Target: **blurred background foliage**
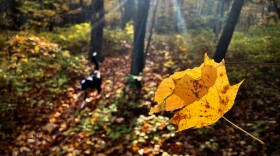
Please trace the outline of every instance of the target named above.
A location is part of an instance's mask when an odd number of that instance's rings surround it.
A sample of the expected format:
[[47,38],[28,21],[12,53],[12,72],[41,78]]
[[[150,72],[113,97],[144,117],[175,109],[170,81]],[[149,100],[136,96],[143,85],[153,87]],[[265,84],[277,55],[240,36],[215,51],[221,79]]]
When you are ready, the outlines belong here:
[[[65,96],[72,92],[76,92],[77,82],[92,70],[86,57],[89,50],[90,34],[91,0],[48,0],[44,1],[20,0],[13,6],[4,0],[0,0],[0,97],[0,137],[5,138],[6,132],[14,129],[24,121],[23,115],[37,108],[42,108],[47,113],[58,105],[66,103]],[[100,100],[97,107],[93,110],[86,109],[80,112],[74,110],[75,120],[75,126],[70,125],[63,135],[73,138],[77,137],[102,136],[104,140],[93,138],[88,138],[87,147],[91,147],[98,142],[101,149],[110,141],[122,142],[123,138],[129,140],[129,148],[136,153],[144,147],[150,147],[145,154],[158,154],[170,146],[171,138],[180,139],[174,136],[174,126],[165,124],[169,119],[162,116],[147,116],[139,114],[146,114],[153,101],[153,96],[157,86],[161,79],[176,71],[184,70],[196,66],[201,63],[205,52],[212,56],[221,32],[215,29],[216,22],[220,21],[224,25],[233,0],[225,1],[223,17],[217,18],[217,8],[221,1],[217,0],[161,0],[159,4],[154,27],[152,28],[152,13],[155,8],[156,1],[151,1],[151,6],[147,27],[147,35],[153,28],[154,32],[149,54],[147,53],[147,66],[143,78],[148,84],[144,86],[141,98],[122,91],[123,87],[116,86],[111,80],[104,80],[108,88],[113,88],[105,100]],[[272,82],[268,77],[277,77],[279,71],[274,65],[260,68],[248,66],[244,68],[239,65],[245,62],[260,63],[280,63],[280,36],[279,21],[271,0],[246,0],[237,26],[234,33],[226,58],[228,62],[241,63],[234,66],[229,65],[227,69],[233,83],[245,78],[248,83],[241,89],[246,97],[243,104],[248,101],[250,109],[257,110],[264,102],[254,97],[260,97],[272,103],[273,98],[277,98],[279,90],[267,85]],[[105,0],[105,23],[103,44],[105,57],[115,57],[121,61],[132,50],[134,33],[133,21],[123,23],[125,7],[119,3],[124,0]],[[188,148],[194,150],[194,146],[207,153],[209,149],[215,151],[222,145],[214,138]],[[195,136],[208,135],[216,133],[212,126],[201,130],[189,132]],[[258,135],[265,133],[258,128],[269,122],[260,120],[253,130]],[[118,66],[112,61],[106,68]],[[257,86],[253,95],[250,86]],[[176,142],[175,147],[183,147],[181,143]],[[118,80],[123,81],[126,77],[119,77],[115,76]],[[112,72],[119,73],[126,73],[120,70]],[[194,140],[191,136],[180,134],[190,138]],[[243,115],[247,113],[236,111]],[[159,62],[154,65],[152,61]],[[65,154],[66,149],[60,154]],[[262,77],[255,81],[256,77]],[[218,126],[222,124],[218,122]]]

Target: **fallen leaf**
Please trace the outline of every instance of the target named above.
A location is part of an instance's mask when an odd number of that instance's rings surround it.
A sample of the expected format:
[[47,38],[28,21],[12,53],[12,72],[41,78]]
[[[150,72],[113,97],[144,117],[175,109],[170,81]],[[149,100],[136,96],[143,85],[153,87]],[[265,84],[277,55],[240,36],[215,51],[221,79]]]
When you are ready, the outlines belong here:
[[35,46],[34,49],[35,51],[39,51],[40,49],[40,47],[39,46]]
[[55,116],[56,118],[60,116],[62,114],[58,112],[55,112],[54,114],[54,118]]
[[60,126],[59,131],[62,131],[66,129],[67,127],[68,126],[64,123]]
[[35,141],[35,140],[31,138],[26,141],[29,143],[34,143]]
[[42,128],[42,129],[49,132],[50,134],[57,126],[57,125],[50,123],[49,123]]
[[144,149],[140,149],[139,151],[138,149],[138,153],[141,155],[145,154],[144,153]]

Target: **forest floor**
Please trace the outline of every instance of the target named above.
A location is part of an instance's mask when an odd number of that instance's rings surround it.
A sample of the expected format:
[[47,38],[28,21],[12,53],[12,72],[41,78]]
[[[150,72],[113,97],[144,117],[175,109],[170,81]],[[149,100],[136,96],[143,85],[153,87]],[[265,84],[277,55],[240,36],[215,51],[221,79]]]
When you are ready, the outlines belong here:
[[[155,90],[161,80],[176,71],[194,67],[194,61],[197,66],[202,61],[203,53],[190,62],[186,62],[171,54],[161,53],[153,48],[148,56],[145,69],[143,76],[143,87],[141,92],[133,95],[127,92],[123,93],[125,89],[125,82],[130,70],[130,54],[128,53],[107,57],[100,66],[103,77],[103,91],[102,95],[97,95],[96,92],[91,92],[87,103],[84,109],[79,109],[82,102],[83,93],[76,89],[79,80],[75,80],[72,87],[68,88],[66,93],[55,102],[52,108],[41,106],[19,115],[20,123],[11,131],[6,133],[5,139],[0,140],[0,155],[101,155],[161,155],[165,152],[170,154],[195,155],[268,155],[280,147],[279,121],[280,117],[280,80],[278,76],[280,73],[280,66],[274,65],[237,63],[239,64],[226,64],[230,79],[232,84],[245,79],[237,96],[235,105],[225,116],[233,122],[252,134],[258,137],[265,142],[265,146],[261,144],[237,129],[222,119],[215,124],[201,129],[191,129],[176,133],[175,136],[165,137],[155,144],[148,134],[145,142],[136,144],[132,144],[136,134],[134,134],[136,120],[142,115],[148,116],[149,108],[155,104],[152,100]],[[96,124],[97,127],[95,131],[87,131],[87,126],[94,129],[93,123],[95,123],[104,116],[95,116],[100,105],[107,107],[114,103],[118,103],[118,111],[113,111],[107,119],[112,120],[110,124],[106,125],[101,122]],[[142,128],[142,132],[149,133],[149,126],[154,126],[147,121]],[[165,128],[157,132],[158,135],[163,135],[170,132]],[[116,134],[111,131],[119,131],[119,128],[124,131]],[[235,62],[235,58],[230,58],[229,61]],[[117,137],[109,137],[108,135],[117,135]],[[169,62],[172,61],[171,65],[163,62]],[[161,114],[163,115],[170,116],[170,114]]]

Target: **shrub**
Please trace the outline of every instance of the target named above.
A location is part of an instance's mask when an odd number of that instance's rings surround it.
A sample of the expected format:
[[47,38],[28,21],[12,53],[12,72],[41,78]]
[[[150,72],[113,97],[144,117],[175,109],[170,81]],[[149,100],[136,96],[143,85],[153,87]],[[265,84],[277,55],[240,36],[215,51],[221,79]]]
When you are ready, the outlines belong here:
[[90,38],[90,24],[88,23],[81,23],[83,24],[78,24],[67,27],[61,28],[57,28],[56,27],[55,32],[43,32],[39,35],[47,38],[55,43],[59,44],[63,48],[68,50],[72,52],[72,53],[83,52],[88,50],[87,48],[89,44]]
[[81,77],[83,71],[78,69],[87,62],[83,56],[76,57],[71,55],[68,51],[61,50],[61,47],[45,39],[31,35],[25,34],[27,35],[14,35],[5,45],[4,50],[7,53],[1,52],[0,87],[2,97],[0,101],[0,107],[1,117],[3,117],[12,110],[25,110],[35,105],[52,106],[55,101],[59,99],[59,95],[63,94],[72,80]]
[[229,56],[236,58],[240,58],[245,61],[260,62],[278,62],[280,58],[280,46],[278,43],[280,42],[280,38],[279,37],[280,33],[279,26],[275,25],[276,26],[266,27],[259,27],[261,26],[251,28],[248,32],[235,32],[229,48]]

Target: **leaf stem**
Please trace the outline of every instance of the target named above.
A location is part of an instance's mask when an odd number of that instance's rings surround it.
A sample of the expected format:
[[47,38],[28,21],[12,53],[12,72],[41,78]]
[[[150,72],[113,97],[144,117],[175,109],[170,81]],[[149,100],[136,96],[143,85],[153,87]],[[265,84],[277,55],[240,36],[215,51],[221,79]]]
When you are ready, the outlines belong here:
[[222,118],[231,124],[236,128],[240,130],[254,139],[261,143],[261,144],[265,145],[265,143],[261,140],[251,134],[243,129],[232,122],[223,116],[222,117]]

